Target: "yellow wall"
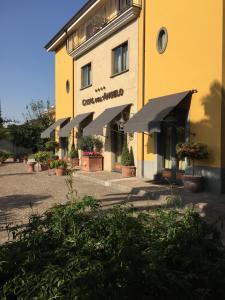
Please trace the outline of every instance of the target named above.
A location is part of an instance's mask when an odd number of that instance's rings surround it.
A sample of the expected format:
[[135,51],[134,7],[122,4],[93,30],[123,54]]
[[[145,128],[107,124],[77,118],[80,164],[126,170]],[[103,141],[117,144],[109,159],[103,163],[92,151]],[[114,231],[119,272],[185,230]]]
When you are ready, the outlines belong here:
[[[66,46],[65,45],[56,51],[55,56],[55,85],[56,107],[56,120],[57,120],[64,117],[72,117],[73,101],[73,59],[67,54],[66,50]],[[69,93],[67,93],[66,88],[66,81],[69,80],[70,84],[70,89]]]
[[[222,0],[173,0],[169,1],[165,0],[147,0],[146,15],[146,81],[145,102],[152,98],[193,89],[197,89],[198,93],[193,95],[190,113],[191,131],[196,134],[196,138],[190,138],[194,141],[206,143],[209,147],[210,155],[210,160],[203,163],[206,165],[217,167],[221,165],[221,92],[222,70],[222,10],[223,12]],[[159,54],[156,47],[156,40],[158,32],[161,27],[166,27],[168,31],[169,41],[165,53]],[[151,160],[155,157],[152,154],[152,139],[147,137],[145,143],[150,140],[149,147],[145,147],[145,160]],[[140,159],[141,147],[139,142],[139,157]]]
[[[55,86],[56,108],[56,120],[67,117],[73,117],[73,83],[74,85],[73,78],[73,60],[67,53],[66,48],[66,44],[65,44],[55,52]],[[69,80],[70,84],[70,88],[69,93],[67,93],[66,88],[66,81]],[[56,138],[58,141],[58,130],[57,128],[56,134]]]

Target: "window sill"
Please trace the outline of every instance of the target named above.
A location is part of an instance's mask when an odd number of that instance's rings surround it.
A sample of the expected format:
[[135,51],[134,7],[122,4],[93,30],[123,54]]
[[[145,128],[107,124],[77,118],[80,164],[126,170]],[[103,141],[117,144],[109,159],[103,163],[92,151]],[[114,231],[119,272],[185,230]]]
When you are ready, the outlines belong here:
[[81,86],[80,91],[84,90],[90,87],[92,87],[92,84],[89,85],[84,87],[82,87]]
[[113,74],[109,77],[112,78],[113,78],[123,74],[129,72],[129,69],[126,70],[115,74]]

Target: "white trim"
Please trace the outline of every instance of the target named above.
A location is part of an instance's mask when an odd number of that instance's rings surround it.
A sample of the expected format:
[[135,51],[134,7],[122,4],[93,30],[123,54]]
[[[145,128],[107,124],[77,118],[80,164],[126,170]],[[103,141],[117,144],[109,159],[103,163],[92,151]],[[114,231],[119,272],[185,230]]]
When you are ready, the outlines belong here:
[[133,6],[120,15],[112,21],[106,26],[89,39],[83,43],[70,53],[70,57],[71,56],[76,59],[95,46],[113,34],[127,24],[138,17],[140,13],[141,8],[139,7]]
[[65,36],[66,36],[66,35],[65,31],[54,43],[46,50],[49,52],[54,49],[53,48],[57,43],[58,45],[58,41],[59,43],[61,39]]

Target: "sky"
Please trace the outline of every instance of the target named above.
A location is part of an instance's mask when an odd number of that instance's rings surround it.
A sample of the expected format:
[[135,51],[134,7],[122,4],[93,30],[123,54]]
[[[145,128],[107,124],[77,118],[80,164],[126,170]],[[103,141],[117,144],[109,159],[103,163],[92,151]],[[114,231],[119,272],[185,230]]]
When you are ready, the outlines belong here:
[[49,100],[51,104],[54,104],[55,97],[54,92],[54,54],[47,52],[44,48],[45,45],[58,31],[76,12],[87,0],[0,0],[0,97],[2,108],[3,116],[7,118],[14,118],[23,122],[23,114],[27,105],[33,100]]

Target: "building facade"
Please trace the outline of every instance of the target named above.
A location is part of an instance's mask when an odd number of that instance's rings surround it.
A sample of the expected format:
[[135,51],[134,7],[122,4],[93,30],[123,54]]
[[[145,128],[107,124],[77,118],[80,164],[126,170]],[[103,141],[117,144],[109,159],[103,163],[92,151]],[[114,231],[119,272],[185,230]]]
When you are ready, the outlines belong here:
[[[77,133],[85,135],[89,134],[101,136],[104,146],[104,169],[110,171],[114,169],[115,164],[119,163],[124,139],[128,140],[129,147],[133,147],[138,176],[152,179],[164,169],[186,169],[186,162],[178,162],[175,151],[177,142],[192,141],[207,144],[209,151],[209,158],[197,166],[197,171],[206,178],[208,191],[223,192],[224,169],[225,165],[224,152],[225,133],[223,113],[224,109],[224,66],[225,25],[224,20],[224,0],[172,1],[158,0],[89,0],[75,15],[52,39],[44,48],[55,53],[56,115],[57,124],[53,126],[62,141],[62,155],[66,154],[66,148],[76,139]],[[118,126],[121,119],[126,122],[122,132]],[[60,130],[66,123],[69,130]]]

